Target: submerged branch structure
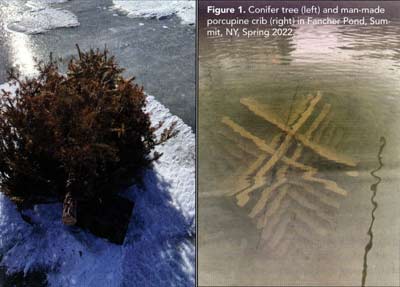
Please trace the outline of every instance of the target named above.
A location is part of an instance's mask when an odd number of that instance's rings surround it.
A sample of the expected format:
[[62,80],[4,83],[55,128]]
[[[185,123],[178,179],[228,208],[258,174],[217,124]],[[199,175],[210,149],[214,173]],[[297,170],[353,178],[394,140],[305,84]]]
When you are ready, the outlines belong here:
[[[339,165],[346,169],[352,169],[358,165],[356,160],[335,151],[343,136],[343,131],[332,126],[331,121],[332,117],[330,104],[323,104],[320,113],[316,111],[318,105],[323,97],[319,92],[314,96],[309,96],[295,106],[286,123],[276,115],[265,105],[258,103],[255,99],[245,98],[241,99],[240,103],[259,118],[266,121],[267,125],[279,130],[269,143],[228,117],[223,117],[222,122],[229,130],[242,139],[236,142],[246,140],[251,142],[259,149],[255,159],[237,179],[238,188],[227,194],[235,197],[238,206],[249,210],[249,217],[255,220],[257,228],[261,230],[261,245],[282,254],[288,251],[290,241],[295,236],[300,237],[307,241],[311,241],[316,237],[326,236],[334,225],[333,212],[339,208],[338,198],[349,194],[335,180],[327,178],[321,174],[318,165],[306,161],[313,157],[317,157],[334,165]],[[322,139],[331,143],[328,147],[321,144]]]

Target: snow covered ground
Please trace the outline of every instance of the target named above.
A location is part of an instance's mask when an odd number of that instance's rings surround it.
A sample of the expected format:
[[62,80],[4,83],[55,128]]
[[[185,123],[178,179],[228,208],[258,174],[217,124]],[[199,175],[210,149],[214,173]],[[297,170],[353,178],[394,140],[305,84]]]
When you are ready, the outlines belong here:
[[149,0],[114,0],[115,8],[123,11],[127,12],[129,17],[137,17],[160,18],[169,16],[174,14],[181,18],[182,23],[189,24],[194,24],[196,11],[195,10],[196,4],[195,0],[155,0],[157,1]]
[[[68,2],[68,0],[30,0],[26,2],[27,10],[20,13],[12,22],[8,23],[7,28],[14,31],[29,34],[39,34],[53,29],[60,28],[75,27],[81,25],[75,14],[67,10],[52,7],[53,4],[58,4]],[[161,18],[175,15],[179,17],[184,24],[195,24],[195,10],[196,4],[195,0],[113,0],[114,5],[112,9],[123,11],[128,17]]]
[[[121,286],[194,286],[195,276],[195,137],[190,127],[177,117],[171,114],[168,109],[149,95],[147,110],[155,124],[162,119],[167,127],[175,120],[180,134],[155,150],[164,154],[151,170],[147,171],[144,181],[144,189],[133,187],[123,195],[134,201],[135,205],[125,241],[121,247],[81,230],[70,229],[61,223],[62,204],[38,205],[27,213],[32,218],[34,226],[23,221],[15,206],[10,200],[0,193],[0,254],[4,254],[1,263],[11,272],[23,271],[28,272],[40,267],[46,269],[50,286],[114,287]],[[0,85],[0,89],[13,90],[8,84]]]
[[34,9],[25,12],[20,15],[19,19],[9,24],[8,24],[7,28],[14,31],[29,34],[36,34],[45,32],[52,29],[66,27],[74,27],[79,26],[79,22],[77,18],[74,14],[69,11],[65,10],[46,7]]
[[45,7],[51,4],[57,4],[64,3],[69,1],[71,0],[30,0],[26,2],[27,6],[29,6],[34,8]]
[[53,4],[59,4],[69,1],[67,0],[31,0],[26,2],[25,9],[16,15],[16,18],[9,22],[6,27],[10,30],[27,34],[39,34],[53,29],[60,28],[75,27],[80,25],[77,17],[70,11],[59,8],[50,7]]

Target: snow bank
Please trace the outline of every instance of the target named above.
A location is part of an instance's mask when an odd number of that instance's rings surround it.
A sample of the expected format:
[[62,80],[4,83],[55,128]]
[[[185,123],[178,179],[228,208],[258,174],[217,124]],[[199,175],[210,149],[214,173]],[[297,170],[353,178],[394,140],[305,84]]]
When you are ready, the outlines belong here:
[[28,6],[36,8],[41,7],[45,7],[50,5],[51,4],[56,4],[65,3],[71,0],[30,0],[25,4]]
[[14,31],[29,34],[35,34],[42,33],[48,31],[52,29],[66,27],[75,27],[80,25],[79,21],[75,15],[69,11],[60,9],[52,8],[44,7],[46,8],[39,8],[24,12],[17,20],[7,25],[7,28]]
[[172,15],[174,14],[181,18],[182,23],[189,24],[195,24],[195,10],[196,4],[195,0],[159,0],[155,1],[151,0],[150,1],[144,0],[114,0],[114,8],[127,12],[129,17],[135,17],[160,18]]
[[[133,187],[123,195],[134,201],[135,205],[125,241],[121,247],[79,229],[70,229],[61,223],[62,204],[38,205],[26,213],[33,220],[34,226],[22,220],[13,203],[0,192],[0,254],[4,254],[1,264],[6,266],[10,272],[19,271],[27,271],[40,267],[47,268],[50,286],[115,287],[130,286],[195,286],[195,249],[194,245],[195,227],[195,137],[190,127],[177,117],[172,115],[167,108],[149,96],[147,109],[154,123],[163,120],[166,126],[177,120],[178,136],[156,149],[164,154],[151,170],[146,173],[143,189]],[[11,90],[14,88],[6,84],[0,85],[0,89]]]

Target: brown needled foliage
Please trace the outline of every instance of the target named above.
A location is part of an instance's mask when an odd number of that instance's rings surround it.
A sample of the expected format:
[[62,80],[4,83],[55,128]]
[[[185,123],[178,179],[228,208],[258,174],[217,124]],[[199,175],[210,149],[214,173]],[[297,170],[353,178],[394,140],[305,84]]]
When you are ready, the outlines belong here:
[[22,80],[18,73],[10,71],[10,80],[18,87],[15,94],[3,91],[0,95],[0,189],[21,207],[53,200],[64,201],[66,194],[79,202],[100,202],[122,190],[141,178],[141,172],[161,155],[152,152],[155,146],[164,142],[175,135],[174,124],[162,132],[161,138],[156,139],[155,132],[163,123],[158,123],[156,127],[152,127],[149,116],[144,110],[146,106],[146,97],[141,87],[134,83],[134,78],[126,80],[122,76],[122,70],[116,63],[114,57],[109,57],[107,50],[82,52],[77,45],[79,57],[70,60],[66,74],[59,74],[58,65],[51,57],[48,63],[39,62],[37,66],[39,72],[37,77]]

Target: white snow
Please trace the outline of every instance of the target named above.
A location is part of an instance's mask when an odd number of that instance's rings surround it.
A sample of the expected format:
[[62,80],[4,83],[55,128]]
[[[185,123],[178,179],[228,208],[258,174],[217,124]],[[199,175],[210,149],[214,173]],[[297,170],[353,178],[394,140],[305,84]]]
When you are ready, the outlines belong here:
[[27,11],[21,14],[19,18],[15,21],[7,25],[7,28],[14,31],[29,34],[34,34],[43,33],[52,29],[66,27],[75,27],[80,25],[80,24],[76,16],[71,12],[66,10],[54,8],[45,7]]
[[26,3],[29,4],[29,3],[32,4],[40,4],[45,5],[54,4],[65,3],[71,0],[30,0]]
[[186,24],[191,24],[195,23],[195,10],[196,4],[195,0],[149,0],[151,1],[143,0],[114,0],[114,8],[128,12],[127,16],[132,17],[159,18],[172,15],[174,14],[181,18],[182,22]]
[[[79,229],[75,230],[64,226],[61,221],[62,204],[39,205],[25,214],[30,216],[35,224],[31,225],[22,220],[13,203],[0,192],[0,254],[4,255],[1,264],[6,266],[10,271],[27,271],[40,267],[48,268],[48,279],[51,286],[113,287],[128,286],[195,286],[195,247],[191,238],[195,231],[195,137],[190,127],[177,117],[172,115],[167,108],[149,96],[147,110],[151,115],[152,122],[157,123],[163,119],[166,127],[177,120],[178,136],[155,149],[164,154],[151,170],[147,171],[144,180],[144,188],[133,187],[123,195],[134,201],[135,205],[125,241],[121,247]],[[13,90],[8,84],[0,85],[0,89]]]
[[29,0],[26,4],[27,6],[35,8],[44,7],[48,6],[52,4],[58,4],[65,3],[71,0]]
[[5,84],[0,84],[0,91],[4,91],[3,90],[6,92],[15,93],[15,92],[17,88],[15,85],[12,85],[8,83],[3,83]]

